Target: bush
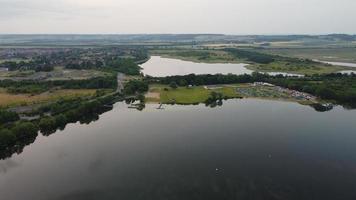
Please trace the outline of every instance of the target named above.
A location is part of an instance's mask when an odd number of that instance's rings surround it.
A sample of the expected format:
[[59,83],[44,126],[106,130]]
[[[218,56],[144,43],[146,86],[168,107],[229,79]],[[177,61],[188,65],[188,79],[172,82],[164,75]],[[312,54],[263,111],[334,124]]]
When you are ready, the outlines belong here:
[[19,120],[19,117],[17,113],[4,110],[0,110],[0,124],[3,124],[16,121]]
[[12,129],[13,134],[15,135],[17,140],[20,140],[28,138],[32,138],[37,136],[37,132],[38,130],[36,126],[33,123],[29,122],[20,122],[16,124]]
[[52,117],[44,117],[46,118],[42,118],[39,123],[39,127],[42,133],[46,133],[51,132],[57,128],[56,124],[56,120]]
[[56,126],[60,128],[64,128],[67,123],[67,117],[63,114],[61,114],[57,116],[56,115],[55,120]]
[[138,93],[142,93],[148,91],[148,84],[146,82],[137,80],[132,80],[125,84],[124,91],[124,93],[127,95],[132,95]]
[[9,147],[14,145],[16,141],[16,137],[15,136],[10,130],[6,129],[2,129],[1,131],[0,129],[0,149],[5,149]]
[[177,82],[172,82],[168,85],[173,89],[177,89],[178,87],[179,86],[175,83]]

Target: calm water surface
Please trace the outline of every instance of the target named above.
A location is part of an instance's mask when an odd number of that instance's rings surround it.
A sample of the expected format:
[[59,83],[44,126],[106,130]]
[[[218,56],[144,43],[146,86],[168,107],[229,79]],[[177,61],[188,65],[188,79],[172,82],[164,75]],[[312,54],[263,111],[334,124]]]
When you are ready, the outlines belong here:
[[225,101],[223,107],[209,108],[203,105],[193,106],[165,106],[165,110],[156,110],[157,105],[148,105],[143,112],[130,109],[124,103],[117,103],[113,110],[102,115],[99,120],[88,125],[72,124],[65,129],[47,137],[39,136],[33,144],[25,148],[22,154],[0,161],[0,200],[34,199],[41,200],[121,199],[129,200],[148,199],[176,200],[181,199],[228,199],[275,200],[285,199],[292,200],[356,200],[356,111],[350,111],[337,107],[328,112],[320,113],[309,107],[294,103],[245,99]]
[[[159,77],[179,75],[186,75],[194,73],[195,74],[229,74],[229,73],[238,75],[245,74],[252,74],[253,71],[246,68],[247,64],[239,63],[241,64],[221,63],[216,64],[208,63],[196,63],[188,61],[185,61],[177,59],[165,58],[158,56],[152,56],[150,60],[140,66],[143,68],[142,71],[145,75],[151,75],[149,76]],[[302,75],[294,74],[290,73],[278,72],[267,72],[267,74],[274,75],[281,74],[285,76],[304,76]]]
[[175,59],[165,58],[158,56],[152,56],[150,60],[140,66],[143,68],[142,72],[146,75],[154,76],[158,77],[178,75],[186,75],[194,73],[195,74],[218,74],[216,73],[225,74],[230,74],[228,73],[237,74],[252,74],[252,71],[245,68],[246,64],[219,64],[201,63],[197,63]]

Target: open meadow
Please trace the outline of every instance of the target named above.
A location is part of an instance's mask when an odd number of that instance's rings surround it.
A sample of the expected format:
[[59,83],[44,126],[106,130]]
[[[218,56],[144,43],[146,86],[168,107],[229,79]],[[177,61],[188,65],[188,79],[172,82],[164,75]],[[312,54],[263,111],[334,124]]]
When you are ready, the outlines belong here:
[[23,106],[49,102],[54,101],[60,99],[73,99],[81,97],[89,97],[95,95],[95,94],[97,90],[93,89],[64,89],[49,91],[39,94],[31,95],[33,94],[13,94],[9,93],[4,89],[0,88],[0,107],[5,108],[3,107]]

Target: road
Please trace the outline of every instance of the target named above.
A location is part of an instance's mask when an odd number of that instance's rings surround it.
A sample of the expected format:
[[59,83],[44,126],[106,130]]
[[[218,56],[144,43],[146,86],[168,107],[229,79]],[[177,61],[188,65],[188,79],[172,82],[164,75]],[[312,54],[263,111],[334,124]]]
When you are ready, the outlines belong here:
[[116,92],[121,93],[122,93],[124,88],[124,84],[125,74],[119,72],[117,75],[117,88]]

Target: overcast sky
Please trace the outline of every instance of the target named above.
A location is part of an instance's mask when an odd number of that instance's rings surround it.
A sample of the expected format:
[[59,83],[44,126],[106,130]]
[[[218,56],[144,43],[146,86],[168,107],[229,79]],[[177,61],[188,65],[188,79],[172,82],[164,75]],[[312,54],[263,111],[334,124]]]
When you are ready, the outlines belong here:
[[139,33],[213,33],[236,34],[303,34],[356,33],[356,0],[0,0],[0,33],[86,33],[91,34],[96,33],[103,34],[107,33],[114,34]]

